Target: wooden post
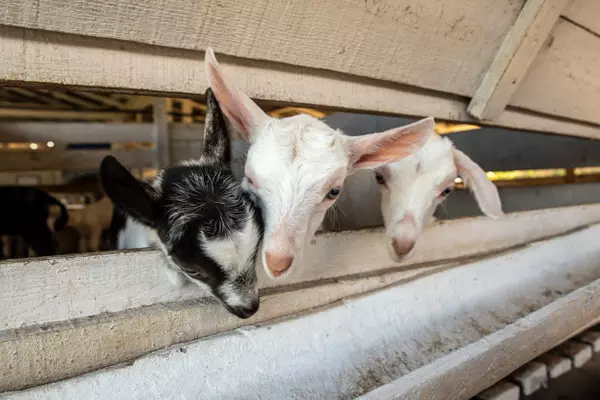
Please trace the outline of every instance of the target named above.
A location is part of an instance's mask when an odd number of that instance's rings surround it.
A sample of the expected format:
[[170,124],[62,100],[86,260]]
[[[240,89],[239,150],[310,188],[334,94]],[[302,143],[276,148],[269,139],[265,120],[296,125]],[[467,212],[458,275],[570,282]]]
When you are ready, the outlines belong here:
[[156,157],[157,155],[156,165],[159,169],[169,165],[169,127],[167,109],[167,99],[163,98],[153,98],[153,134],[156,145]]
[[182,123],[190,124],[194,122],[193,119],[192,115],[193,111],[193,104],[192,100],[187,99],[183,99],[185,100],[182,100],[182,113],[185,114],[182,119]]
[[473,117],[483,120],[491,120],[500,116],[532,63],[551,32],[562,11],[568,5],[568,0],[529,0],[525,4],[514,25],[506,36],[502,45],[482,82],[468,106],[467,110]]

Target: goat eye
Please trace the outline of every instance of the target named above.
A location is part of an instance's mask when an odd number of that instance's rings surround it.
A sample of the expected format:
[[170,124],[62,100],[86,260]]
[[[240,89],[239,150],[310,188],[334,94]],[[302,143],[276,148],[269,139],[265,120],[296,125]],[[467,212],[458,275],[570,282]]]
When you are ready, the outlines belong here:
[[447,188],[443,191],[442,191],[440,195],[441,197],[445,197],[449,195],[452,191],[452,189],[453,188],[449,187]]
[[378,184],[382,185],[385,184],[385,180],[382,174],[381,174],[377,172],[375,174],[375,178]]
[[340,192],[340,188],[339,187],[335,187],[331,189],[330,190],[326,197],[331,200],[335,199],[339,196]]

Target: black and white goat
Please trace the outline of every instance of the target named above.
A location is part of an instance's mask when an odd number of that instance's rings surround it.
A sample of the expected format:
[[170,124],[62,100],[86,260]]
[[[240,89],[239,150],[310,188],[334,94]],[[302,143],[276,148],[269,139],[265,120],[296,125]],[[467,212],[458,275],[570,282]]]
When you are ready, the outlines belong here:
[[[211,89],[206,91],[207,103],[203,150],[200,158],[161,170],[152,184],[137,180],[114,157],[109,156],[104,159],[100,168],[100,176],[105,192],[113,201],[117,209],[127,216],[126,226],[139,230],[138,240],[144,235],[148,244],[157,244],[163,251],[168,261],[168,275],[174,284],[181,286],[189,280],[207,289],[232,313],[241,318],[248,318],[258,310],[259,304],[255,259],[263,234],[262,218],[259,209],[245,190],[235,181],[230,168],[230,145],[224,118]],[[131,247],[142,247],[138,242]]]

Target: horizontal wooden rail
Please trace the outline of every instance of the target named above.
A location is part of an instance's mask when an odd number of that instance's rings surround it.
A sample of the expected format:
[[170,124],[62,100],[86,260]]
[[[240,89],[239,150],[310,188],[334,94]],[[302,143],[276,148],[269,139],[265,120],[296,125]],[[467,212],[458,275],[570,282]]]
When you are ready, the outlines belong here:
[[[355,398],[376,388],[366,398],[375,399],[444,398],[461,399],[470,398],[524,364],[596,322],[600,312],[600,249],[597,245],[600,225],[593,226],[484,258],[447,266],[395,282],[388,273],[377,277],[385,287],[373,285],[373,278],[331,282],[294,291],[287,290],[265,296],[259,313],[295,309],[293,315],[284,320],[264,321],[251,327],[235,330],[157,352],[123,365],[26,391],[6,394],[11,399],[38,397],[103,399],[108,395],[118,399],[168,397],[195,397],[200,391],[205,399],[242,398],[250,392],[260,399],[311,398]],[[40,351],[44,354],[43,363],[52,365],[55,374],[65,375],[88,366],[91,359],[114,360],[116,354],[136,358],[132,350],[145,343],[153,347],[164,346],[163,336],[185,335],[191,329],[206,330],[208,321],[214,322],[218,313],[205,315],[206,305],[190,310],[187,322],[181,320],[182,309],[171,306],[129,312],[120,317],[112,315],[68,323],[60,332],[47,328],[16,336],[8,343],[20,357],[8,368],[4,381],[15,385],[23,376],[39,382],[38,362]],[[309,312],[299,313],[299,304],[313,305]],[[160,385],[156,385],[157,376],[165,377]],[[98,340],[106,347],[98,351]]]
[[[0,264],[0,349],[0,359],[14,359],[9,364],[0,365],[0,390],[14,389],[64,378],[131,359],[158,348],[246,325],[306,310],[336,301],[344,296],[378,288],[467,261],[572,230],[600,220],[600,204],[511,214],[500,220],[485,218],[461,219],[439,223],[425,231],[413,258],[399,264],[391,261],[385,247],[385,239],[382,230],[370,230],[319,235],[292,276],[284,280],[269,280],[259,268],[259,278],[263,299],[260,312],[247,321],[240,320],[227,313],[220,305],[206,302],[205,294],[193,286],[175,291],[158,268],[163,258],[157,250],[135,251],[9,261]],[[48,337],[67,346],[76,342],[86,349],[82,354],[73,347],[49,350]],[[24,362],[40,351],[52,358],[52,363]],[[8,356],[18,350],[23,356],[18,360]]]
[[[112,91],[129,91],[182,96],[196,96],[203,93],[207,86],[203,62],[203,53],[196,51],[153,46],[145,44],[43,31],[28,30],[11,26],[0,26],[0,50],[4,54],[18,54],[19,57],[7,59],[0,63],[0,81],[7,85],[68,86],[95,88]],[[430,90],[336,72],[331,72],[293,65],[220,56],[219,59],[227,73],[236,84],[253,98],[289,104],[308,105],[369,112],[421,116],[430,115],[442,120],[473,121],[467,112],[468,100],[464,97],[445,94],[448,71],[437,70],[441,64],[435,57],[435,76],[445,78],[432,86],[437,90]],[[600,137],[600,129],[597,125],[567,120],[574,106],[588,107],[577,103],[584,100],[593,105],[594,95],[586,88],[586,97],[581,96],[557,103],[549,110],[535,109],[546,114],[537,114],[509,108],[491,123],[498,126],[595,138]],[[420,71],[413,63],[422,57],[411,57],[411,71]],[[459,57],[461,66],[472,65]],[[477,76],[471,76],[473,88],[477,83]],[[347,48],[361,48],[354,43]],[[533,95],[540,96],[538,87]],[[477,59],[481,59],[481,53],[477,53]],[[503,33],[497,32],[499,40]]]

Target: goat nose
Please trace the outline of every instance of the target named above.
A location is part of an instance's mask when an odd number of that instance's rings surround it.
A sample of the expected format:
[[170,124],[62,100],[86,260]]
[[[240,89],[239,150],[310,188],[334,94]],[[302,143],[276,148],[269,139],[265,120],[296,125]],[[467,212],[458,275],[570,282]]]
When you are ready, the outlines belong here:
[[399,256],[403,256],[409,253],[413,249],[415,245],[415,241],[407,238],[394,238],[392,241],[392,245],[395,253]]
[[239,307],[235,309],[235,314],[239,317],[243,319],[246,319],[252,316],[258,311],[259,307],[259,301],[257,300],[251,304],[247,307]]
[[293,257],[285,254],[266,252],[265,257],[266,263],[268,268],[275,277],[282,275],[285,271],[289,269],[293,261]]

